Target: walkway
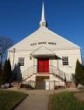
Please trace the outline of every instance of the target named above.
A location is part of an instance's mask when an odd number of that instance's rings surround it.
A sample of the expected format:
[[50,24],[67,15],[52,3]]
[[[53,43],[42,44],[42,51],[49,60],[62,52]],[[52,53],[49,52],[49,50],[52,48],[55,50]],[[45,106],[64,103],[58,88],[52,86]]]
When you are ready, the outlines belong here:
[[62,89],[64,90],[60,89],[62,90],[52,91],[38,90],[29,90],[21,89],[23,90],[19,89],[17,90],[20,91],[30,94],[29,95],[16,109],[13,110],[48,110],[48,106],[49,96],[50,94],[57,93],[65,91],[77,91],[77,89]]
[[34,91],[32,92],[30,91],[29,95],[18,107],[14,110],[48,110],[48,102],[49,98],[47,94],[42,93],[41,91],[41,94],[39,90],[39,92],[37,91],[38,92]]

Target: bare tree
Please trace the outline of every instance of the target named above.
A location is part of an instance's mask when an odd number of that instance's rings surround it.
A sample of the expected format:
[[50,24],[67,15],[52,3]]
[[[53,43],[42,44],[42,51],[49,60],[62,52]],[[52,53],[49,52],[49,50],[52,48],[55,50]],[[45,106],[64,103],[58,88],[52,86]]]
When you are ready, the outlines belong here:
[[11,39],[6,37],[0,37],[0,63],[2,64],[5,59],[6,59],[7,53],[7,49],[11,46],[12,46],[13,43]]

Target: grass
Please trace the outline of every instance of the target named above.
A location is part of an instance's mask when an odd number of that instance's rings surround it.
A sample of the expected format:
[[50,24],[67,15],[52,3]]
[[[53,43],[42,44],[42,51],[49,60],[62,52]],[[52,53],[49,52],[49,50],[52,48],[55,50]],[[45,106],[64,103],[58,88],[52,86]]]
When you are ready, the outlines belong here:
[[11,110],[24,99],[27,95],[27,94],[19,92],[11,91],[4,90],[0,90],[0,110]]
[[76,96],[75,98],[74,93],[70,92],[64,92],[62,93],[55,94],[51,96],[50,97],[49,110],[84,110],[84,102],[82,102],[76,99]]

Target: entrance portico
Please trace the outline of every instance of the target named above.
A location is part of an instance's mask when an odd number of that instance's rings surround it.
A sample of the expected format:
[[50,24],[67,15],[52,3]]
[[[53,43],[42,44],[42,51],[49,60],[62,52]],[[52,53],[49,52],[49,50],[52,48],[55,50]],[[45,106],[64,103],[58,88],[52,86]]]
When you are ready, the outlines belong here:
[[[41,73],[39,74],[45,73],[49,73],[50,71],[50,67],[52,64],[50,62],[51,59],[56,59],[57,60],[57,57],[54,52],[45,47],[41,47],[37,49],[30,54],[32,57],[37,59],[37,63],[34,65],[37,65],[37,73]],[[56,61],[56,62],[57,62],[58,61]]]

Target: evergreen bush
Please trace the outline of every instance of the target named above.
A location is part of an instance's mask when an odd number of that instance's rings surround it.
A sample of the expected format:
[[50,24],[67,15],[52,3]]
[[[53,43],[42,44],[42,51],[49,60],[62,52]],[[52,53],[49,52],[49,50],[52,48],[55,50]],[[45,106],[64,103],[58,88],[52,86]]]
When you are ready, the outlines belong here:
[[4,65],[3,68],[2,72],[1,79],[2,84],[6,83],[10,83],[11,81],[12,74],[11,67],[9,59],[7,60],[6,60]]
[[75,76],[75,81],[76,85],[80,84],[84,85],[84,68],[82,64],[81,65],[78,59],[76,63]]

